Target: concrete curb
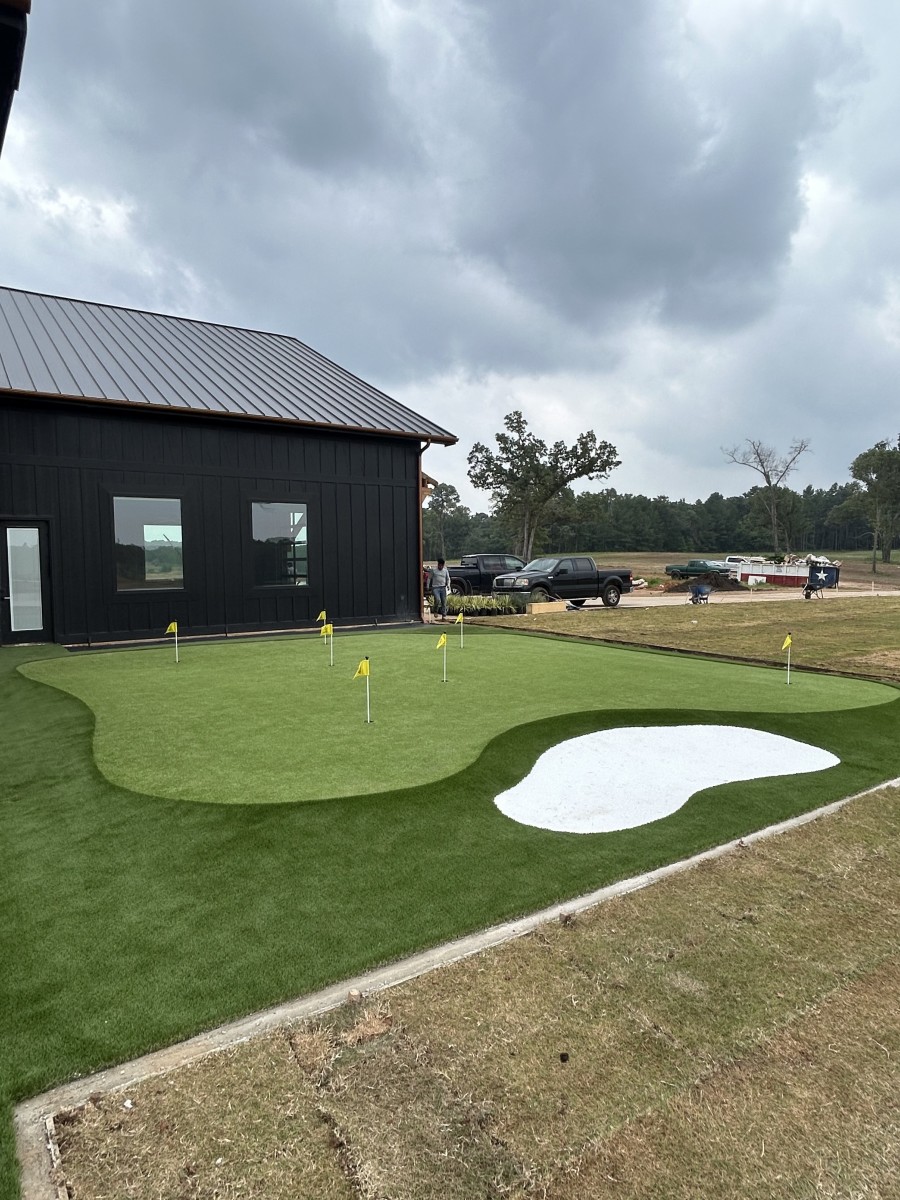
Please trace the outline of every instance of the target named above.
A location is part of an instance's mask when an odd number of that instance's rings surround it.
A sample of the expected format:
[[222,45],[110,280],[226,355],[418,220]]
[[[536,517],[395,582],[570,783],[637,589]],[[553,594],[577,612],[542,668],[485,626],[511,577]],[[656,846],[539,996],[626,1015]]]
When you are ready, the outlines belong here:
[[472,934],[228,1024],[121,1065],[64,1084],[19,1104],[14,1111],[14,1122],[21,1175],[21,1200],[58,1200],[61,1194],[51,1178],[53,1159],[53,1116],[61,1110],[84,1104],[92,1093],[120,1090],[287,1025],[322,1014],[346,1001],[351,990],[366,996],[409,981],[421,975],[522,936],[566,914],[582,912],[614,898],[648,887],[666,878],[759,841],[799,827],[840,810],[851,801],[900,784],[900,777],[685,859],[525,916]]

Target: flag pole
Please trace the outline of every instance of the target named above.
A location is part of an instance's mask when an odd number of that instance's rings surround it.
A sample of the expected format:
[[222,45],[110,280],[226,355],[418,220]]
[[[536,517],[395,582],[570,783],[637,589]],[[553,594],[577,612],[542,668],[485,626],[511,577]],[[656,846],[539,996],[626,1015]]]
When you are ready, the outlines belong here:
[[447,683],[447,649],[446,638],[443,645],[443,675],[442,682]]
[[175,650],[175,659],[176,665],[179,661],[178,636],[178,626],[177,621],[171,621],[165,630],[164,637],[171,633],[174,634]]
[[359,664],[353,678],[364,677],[366,682],[366,723],[371,723],[370,702],[370,686],[369,682],[370,670],[370,663],[369,658],[367,655]]
[[[330,665],[332,668],[334,664],[333,651],[333,624],[325,622],[321,627],[319,636],[325,638],[326,649],[330,654]],[[330,640],[330,648],[329,645],[329,638]]]

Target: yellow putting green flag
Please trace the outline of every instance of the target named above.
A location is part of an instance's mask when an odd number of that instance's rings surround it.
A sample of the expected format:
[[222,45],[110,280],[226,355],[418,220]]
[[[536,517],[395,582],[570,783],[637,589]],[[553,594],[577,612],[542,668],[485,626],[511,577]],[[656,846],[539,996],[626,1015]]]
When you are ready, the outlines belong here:
[[788,649],[792,644],[792,639],[790,634],[787,635],[782,646],[782,651]]
[[369,658],[364,658],[359,664],[353,678],[362,677],[368,677],[370,673],[369,666]]
[[323,609],[318,615],[316,619],[318,621],[326,621],[326,611]]
[[461,610],[454,622],[456,624],[462,624],[464,619],[464,614]]
[[178,626],[176,621],[172,621],[168,626],[164,633],[167,635],[171,633],[178,634]]
[[440,637],[436,646],[437,649],[439,649],[446,645],[447,641],[446,633],[442,633]]
[[333,636],[333,627],[331,623],[326,623],[321,626],[320,632],[320,636]]

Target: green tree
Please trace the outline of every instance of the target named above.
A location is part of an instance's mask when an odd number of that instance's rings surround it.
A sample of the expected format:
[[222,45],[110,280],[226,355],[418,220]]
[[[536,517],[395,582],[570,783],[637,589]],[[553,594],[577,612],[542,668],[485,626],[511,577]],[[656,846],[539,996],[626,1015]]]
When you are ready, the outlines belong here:
[[[749,467],[763,477],[765,486],[761,493],[761,498],[769,517],[773,550],[777,555],[780,551],[779,545],[782,528],[778,518],[779,501],[784,490],[782,486],[788,475],[792,473],[801,454],[809,450],[809,441],[805,439],[795,439],[785,454],[780,455],[776,449],[756,439],[746,439],[742,446],[735,446],[722,451],[730,462]],[[790,547],[789,539],[784,547],[787,551]]]
[[526,560],[531,559],[535,537],[549,504],[574,480],[585,478],[591,480],[605,478],[619,463],[615,446],[598,440],[593,430],[580,434],[573,447],[567,447],[561,440],[549,447],[529,431],[523,413],[515,411],[503,418],[506,431],[496,434],[497,453],[480,443],[474,445],[468,456],[468,476],[474,487],[492,492],[493,510],[515,520],[517,531],[516,549]]
[[683,500],[672,501],[667,496],[658,496],[651,501],[651,548],[655,550],[690,551],[692,539],[690,531],[694,516],[691,505]]
[[590,549],[590,545],[580,543],[584,532],[578,518],[578,511],[573,490],[569,487],[564,487],[559,494],[550,501],[544,513],[543,526],[543,537],[536,539],[538,552],[583,552]]
[[880,442],[854,459],[850,467],[851,476],[865,487],[863,498],[874,531],[872,570],[876,571],[877,542],[881,541],[881,555],[883,563],[890,563],[893,543],[900,527],[900,436],[894,446],[886,440]]
[[580,531],[580,549],[598,552],[617,548],[612,532],[611,509],[616,494],[614,489],[606,489],[600,492],[584,492],[575,496],[576,523]]
[[[875,535],[869,516],[868,506],[865,492],[860,483],[854,481],[841,488],[837,501],[829,511],[826,519],[828,527],[832,530],[830,548],[835,549],[858,547],[861,542],[868,543]],[[831,485],[836,489],[838,485]]]
[[504,552],[512,543],[512,534],[499,518],[483,512],[471,514],[467,525],[465,546],[460,548],[460,553],[491,553]]
[[742,523],[749,509],[749,503],[745,497],[726,497],[715,491],[705,500],[697,500],[692,507],[693,511],[689,535],[689,549],[719,555],[742,552],[744,548],[742,541]]
[[796,551],[804,547],[806,538],[810,530],[810,523],[799,493],[789,488],[779,488],[777,498],[779,527],[784,535],[785,549],[792,549]]
[[840,511],[844,502],[852,496],[855,490],[861,491],[859,484],[854,482],[841,485],[833,484],[827,489],[806,487],[800,497],[804,518],[804,535],[797,547],[801,552],[810,551],[820,553],[855,546],[867,533],[868,522],[861,511]]
[[448,531],[451,524],[460,525],[458,518],[464,515],[468,518],[468,511],[461,505],[459,494],[456,488],[449,484],[439,483],[435,487],[423,510],[423,540],[425,544],[426,557],[447,558]]

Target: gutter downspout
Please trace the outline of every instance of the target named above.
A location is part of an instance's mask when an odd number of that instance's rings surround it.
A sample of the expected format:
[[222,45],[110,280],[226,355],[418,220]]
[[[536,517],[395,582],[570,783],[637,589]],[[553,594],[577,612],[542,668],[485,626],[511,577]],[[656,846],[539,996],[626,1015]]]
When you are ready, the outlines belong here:
[[424,599],[422,585],[424,566],[423,543],[423,507],[422,482],[423,472],[422,461],[424,453],[433,444],[430,438],[420,445],[418,464],[417,491],[418,531],[417,575],[416,586],[419,619],[424,625]]

